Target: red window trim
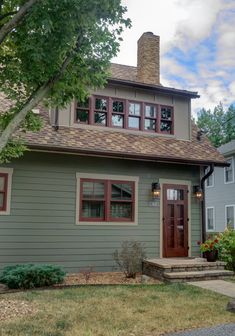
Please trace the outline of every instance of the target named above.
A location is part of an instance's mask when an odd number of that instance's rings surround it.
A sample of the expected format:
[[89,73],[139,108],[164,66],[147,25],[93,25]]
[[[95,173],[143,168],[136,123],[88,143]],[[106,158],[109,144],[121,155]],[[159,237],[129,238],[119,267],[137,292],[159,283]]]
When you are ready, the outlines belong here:
[[[106,179],[108,180],[101,179],[81,178],[80,181],[80,189],[79,212],[79,221],[82,222],[100,222],[104,223],[109,222],[124,222],[131,223],[135,221],[135,182],[133,181],[129,181]],[[82,203],[84,200],[93,201],[93,202],[98,201],[103,201],[104,203],[104,219],[100,218],[86,217],[82,217]],[[132,197],[130,201],[126,200],[122,200],[112,201],[111,196],[111,184],[113,183],[127,183],[132,185],[132,188],[133,192]],[[104,199],[94,199],[88,198],[90,199],[84,199],[83,196],[83,182],[97,182],[102,183],[102,181],[105,185],[104,192]],[[130,219],[119,217],[121,218],[112,218],[110,215],[110,210],[111,202],[124,203],[131,203],[132,205],[132,216]]]
[[[122,129],[126,129],[145,132],[150,133],[167,134],[174,135],[174,106],[170,105],[161,104],[145,102],[141,101],[124,99],[116,97],[111,97],[100,95],[92,95],[89,99],[89,112],[88,117],[89,123],[80,123],[83,124],[88,124],[97,126],[102,127],[108,127]],[[161,128],[161,121],[163,120],[161,117],[161,107],[166,107],[172,109],[171,132],[161,131],[160,126]],[[107,99],[107,111],[101,111],[95,110],[95,98],[103,99]],[[102,113],[106,113],[106,125],[98,124],[94,122],[94,112],[96,111]],[[129,115],[129,104],[131,103],[140,104],[141,107],[140,116]],[[147,105],[152,106],[156,106],[156,118],[145,117],[145,106]],[[112,126],[112,115],[123,115],[124,117],[123,127],[117,126]],[[124,113],[118,112],[113,112],[112,105],[113,101],[119,101],[124,103]],[[140,125],[139,129],[135,128],[128,127],[128,117],[140,118]],[[145,119],[156,120],[156,130],[146,130],[144,126],[145,124]],[[78,123],[76,119],[77,101],[75,103],[74,123]]]
[[7,209],[7,205],[8,189],[8,173],[0,173],[0,177],[4,177],[4,186],[3,190],[0,191],[0,195],[1,194],[5,195],[3,197],[3,205],[4,206],[0,207],[0,211],[6,211]]

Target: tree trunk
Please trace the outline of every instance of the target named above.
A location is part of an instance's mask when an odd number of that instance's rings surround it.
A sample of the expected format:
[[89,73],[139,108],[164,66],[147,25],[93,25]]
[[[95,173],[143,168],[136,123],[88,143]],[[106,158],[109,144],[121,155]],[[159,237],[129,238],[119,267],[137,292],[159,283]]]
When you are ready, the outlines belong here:
[[16,27],[28,12],[31,7],[37,2],[40,0],[30,0],[26,2],[12,18],[5,24],[0,28],[0,44],[3,42],[6,37],[12,30],[12,29]]

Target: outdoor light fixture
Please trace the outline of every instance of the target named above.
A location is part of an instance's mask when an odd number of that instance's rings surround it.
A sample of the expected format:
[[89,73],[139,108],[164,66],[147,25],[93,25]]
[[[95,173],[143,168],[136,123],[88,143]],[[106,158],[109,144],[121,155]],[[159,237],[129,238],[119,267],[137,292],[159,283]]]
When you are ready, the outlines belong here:
[[204,195],[203,196],[203,192],[201,188],[199,187],[201,186],[196,185],[198,186],[194,186],[193,189],[194,196],[197,198],[195,199],[202,200]]
[[160,194],[161,190],[160,185],[158,182],[154,182],[153,184],[152,182],[152,198],[155,199],[160,199]]

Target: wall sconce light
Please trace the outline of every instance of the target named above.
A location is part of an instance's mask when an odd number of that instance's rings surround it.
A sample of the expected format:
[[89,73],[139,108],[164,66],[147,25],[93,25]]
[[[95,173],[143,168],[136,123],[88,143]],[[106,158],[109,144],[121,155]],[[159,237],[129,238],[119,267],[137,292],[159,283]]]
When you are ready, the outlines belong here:
[[154,199],[160,199],[161,188],[160,187],[160,183],[156,182],[155,182],[153,183],[152,184],[152,192],[151,192],[153,200]]
[[196,198],[197,199],[201,201],[203,198],[204,197],[202,189],[201,190],[200,186],[196,185],[198,186],[194,186],[193,189],[193,193]]

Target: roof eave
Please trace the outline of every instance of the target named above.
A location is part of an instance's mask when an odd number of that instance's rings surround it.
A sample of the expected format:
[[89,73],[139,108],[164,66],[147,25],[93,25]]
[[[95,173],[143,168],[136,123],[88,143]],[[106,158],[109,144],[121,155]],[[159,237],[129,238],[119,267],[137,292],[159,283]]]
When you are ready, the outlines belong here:
[[64,154],[70,154],[83,155],[94,156],[114,158],[121,159],[125,159],[143,161],[159,162],[166,163],[184,164],[191,165],[203,166],[207,166],[211,164],[218,167],[225,167],[230,165],[225,162],[216,161],[210,160],[206,161],[202,160],[196,160],[176,158],[145,155],[126,153],[110,152],[106,152],[94,150],[79,149],[75,149],[66,147],[60,147],[44,145],[28,144],[29,149],[33,150],[50,152],[54,152]]
[[111,84],[120,84],[120,85],[143,89],[147,89],[149,90],[166,94],[172,94],[178,96],[182,96],[190,98],[200,98],[200,96],[197,92],[193,92],[184,90],[182,90],[160,86],[142,83],[126,80],[114,78],[108,78],[108,82]]

